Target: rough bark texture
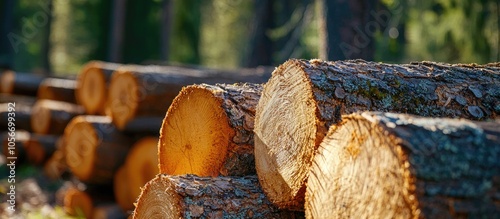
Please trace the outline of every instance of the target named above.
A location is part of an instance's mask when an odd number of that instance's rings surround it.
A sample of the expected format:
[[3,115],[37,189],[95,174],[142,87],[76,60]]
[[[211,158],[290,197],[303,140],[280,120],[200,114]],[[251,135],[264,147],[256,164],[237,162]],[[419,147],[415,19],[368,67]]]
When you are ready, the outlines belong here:
[[191,175],[179,176],[171,176],[161,174],[146,184],[137,203],[133,218],[150,218],[154,216],[164,218],[300,218],[301,215],[285,211],[280,211],[270,203],[262,192],[256,176],[238,177],[219,177],[215,178],[199,177]]
[[44,77],[38,75],[26,73],[22,73],[10,71],[5,71],[0,76],[0,92],[3,93],[14,94],[21,95],[36,96],[39,87]]
[[430,118],[401,114],[365,112],[343,116],[343,122],[330,128],[314,159],[307,185],[306,205],[306,215],[310,218],[328,218],[332,215],[342,218],[346,217],[359,218],[489,218],[495,215],[500,215],[500,162],[500,120],[489,122],[473,122],[469,120]]
[[42,165],[52,156],[56,149],[56,144],[59,136],[46,135],[42,135],[32,134],[29,139],[24,145],[28,162],[35,165]]
[[[32,131],[31,121],[32,115],[32,110],[31,105],[26,105],[22,102],[18,103],[17,101],[12,101],[14,102],[0,104],[0,129],[3,131],[7,131],[8,125],[8,118],[11,117],[16,121],[12,121],[15,125],[15,129],[18,130]],[[11,111],[9,111],[9,108],[14,109]]]
[[257,108],[255,124],[255,145],[256,169],[263,188],[270,200],[284,208],[303,209],[304,186],[312,159],[312,156],[331,125],[340,122],[342,114],[365,110],[400,112],[432,117],[459,117],[477,120],[497,117],[500,112],[500,70],[499,66],[453,65],[427,62],[404,65],[395,65],[367,62],[360,60],[330,62],[297,60],[289,60],[278,68],[265,86]]
[[111,121],[109,117],[99,116],[76,116],[68,125],[65,131],[65,138],[67,142],[65,149],[66,162],[75,176],[79,178],[82,182],[98,184],[112,184],[114,174],[123,163],[130,147],[132,143],[130,139],[122,133],[118,131]]
[[164,117],[166,111],[183,86],[194,84],[205,83],[211,84],[220,83],[250,82],[261,83],[266,81],[269,77],[269,73],[266,68],[248,69],[234,72],[202,69],[174,67],[172,66],[126,66],[115,72],[110,87],[109,98],[109,103],[111,116],[115,125],[121,129],[125,127],[130,120],[141,117]]
[[39,87],[37,94],[38,99],[47,99],[51,100],[62,101],[72,103],[76,103],[75,93],[76,85],[76,80],[66,79],[51,78],[47,78],[42,81]]
[[202,176],[234,176],[255,175],[255,168],[253,150],[253,130],[255,110],[263,87],[259,84],[235,84],[231,85],[223,84],[212,85],[202,84],[185,87],[175,99],[168,111],[162,126],[158,152],[159,156],[159,165],[161,173],[172,174],[196,174]]
[[39,100],[33,107],[31,119],[31,126],[34,132],[41,134],[62,135],[66,127],[71,120],[76,116],[84,114],[84,110],[81,106],[65,102],[50,100]]
[[78,77],[77,82],[77,87],[75,93],[76,97],[76,101],[84,107],[87,114],[105,114],[107,100],[108,88],[111,77],[113,72],[121,66],[120,64],[103,62],[97,61],[91,61],[86,64],[82,69]]

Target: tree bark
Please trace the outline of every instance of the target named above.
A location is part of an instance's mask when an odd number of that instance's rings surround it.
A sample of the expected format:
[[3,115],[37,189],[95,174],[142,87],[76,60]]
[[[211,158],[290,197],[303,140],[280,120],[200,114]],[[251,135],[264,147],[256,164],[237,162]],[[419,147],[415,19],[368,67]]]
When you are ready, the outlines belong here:
[[38,75],[26,73],[22,73],[10,71],[4,71],[0,76],[0,92],[2,93],[22,95],[32,96],[36,96],[39,87],[44,77]]
[[51,100],[62,101],[72,103],[76,103],[75,93],[76,85],[76,80],[65,79],[51,78],[47,78],[42,81],[39,87],[37,94],[38,99],[47,99]]
[[77,116],[67,126],[64,136],[67,142],[65,149],[66,162],[69,168],[75,176],[83,182],[94,184],[111,184],[113,180],[113,176],[117,170],[123,163],[130,147],[131,143],[129,138],[122,133],[118,131],[111,121],[109,117],[99,116]]
[[492,66],[462,65],[452,65],[427,62],[404,65],[393,65],[367,62],[360,60],[331,62],[295,60],[290,60],[279,67],[265,86],[256,112],[255,125],[255,148],[256,168],[262,187],[272,202],[283,208],[303,209],[304,186],[313,155],[330,126],[341,121],[341,115],[364,110],[406,113],[430,117],[459,117],[476,120],[496,118],[500,111],[500,68]]
[[112,74],[117,68],[122,65],[114,63],[109,63],[97,61],[91,61],[86,64],[82,69],[78,77],[77,82],[77,87],[75,93],[76,101],[84,107],[87,114],[105,114],[108,92],[108,87]]
[[146,184],[138,200],[136,208],[134,212],[133,218],[150,218],[154,216],[166,218],[300,218],[299,214],[279,210],[270,203],[262,192],[256,176],[239,177],[220,177],[216,178],[202,177],[198,177],[193,175],[177,176],[170,176],[161,174]]
[[62,135],[66,127],[71,120],[76,116],[84,114],[84,110],[81,106],[65,102],[49,100],[39,100],[33,107],[31,119],[31,126],[34,132],[40,134]]
[[141,117],[158,117],[163,118],[174,97],[176,96],[183,86],[200,83],[206,83],[210,84],[221,83],[250,82],[263,83],[269,78],[269,73],[266,68],[248,69],[237,71],[224,71],[204,69],[158,66],[127,66],[115,72],[110,86],[109,97],[110,101],[109,103],[111,116],[115,125],[120,129],[124,129],[129,121]]
[[31,134],[29,140],[24,143],[24,148],[26,152],[26,156],[29,163],[40,166],[44,164],[53,154],[56,149],[56,143],[59,137],[60,136],[43,135]]
[[160,172],[173,175],[194,174],[201,176],[239,176],[255,174],[255,169],[253,151],[253,125],[255,109],[263,87],[259,84],[240,84],[230,85],[222,84],[212,85],[202,84],[185,87],[175,99],[168,111],[162,126],[158,151]]
[[343,116],[343,122],[331,127],[314,158],[307,184],[306,201],[306,215],[310,218],[329,218],[332,214],[338,217],[367,218],[484,218],[500,214],[500,208],[498,204],[500,167],[500,120],[489,122],[474,122],[467,120],[420,117],[404,114],[364,112]]
[[[30,105],[25,105],[21,102],[13,101],[14,102],[0,104],[0,118],[1,120],[0,125],[0,129],[4,131],[8,130],[8,118],[11,117],[16,121],[12,121],[15,126],[15,129],[18,130],[32,131],[32,127],[30,122],[32,117],[32,109]],[[9,112],[9,109],[15,109],[11,112]]]

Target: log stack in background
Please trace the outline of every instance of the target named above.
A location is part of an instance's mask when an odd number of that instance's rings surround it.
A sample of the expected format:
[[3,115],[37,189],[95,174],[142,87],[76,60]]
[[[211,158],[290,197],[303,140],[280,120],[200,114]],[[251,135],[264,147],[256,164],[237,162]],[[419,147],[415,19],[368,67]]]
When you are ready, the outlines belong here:
[[327,62],[316,60],[309,61],[292,59],[279,66],[265,86],[256,111],[255,128],[255,146],[256,168],[263,190],[271,201],[282,208],[303,210],[305,186],[313,156],[331,125],[338,124],[341,120],[341,115],[364,110],[407,113],[429,117],[458,117],[476,120],[494,119],[500,112],[500,68],[495,66],[453,65],[425,62],[406,65],[393,65],[362,61],[362,60]]
[[76,80],[71,79],[45,78],[41,83],[38,89],[37,94],[37,99],[46,99],[67,102],[72,103],[76,103],[75,92],[76,87],[77,83]]
[[465,218],[486,218],[500,214],[498,199],[500,187],[500,120],[495,122],[473,122],[469,120],[457,119],[426,118],[400,114],[365,112],[343,116],[340,124],[331,126],[314,159],[307,185],[305,210],[308,218],[330,218],[332,214],[340,218]]
[[4,71],[0,76],[0,92],[2,93],[22,95],[31,96],[36,96],[40,85],[45,77],[39,75],[33,74],[16,72],[12,71]]

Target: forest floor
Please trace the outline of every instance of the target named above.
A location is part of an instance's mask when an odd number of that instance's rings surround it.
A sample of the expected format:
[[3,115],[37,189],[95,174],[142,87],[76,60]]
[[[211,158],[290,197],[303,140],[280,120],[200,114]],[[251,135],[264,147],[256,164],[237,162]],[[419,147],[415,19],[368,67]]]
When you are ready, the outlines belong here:
[[[16,166],[15,182],[8,182],[10,168],[6,164],[6,160],[4,156],[0,154],[0,218],[28,219],[47,218],[79,218],[69,216],[64,213],[64,209],[60,206],[56,206],[56,191],[64,185],[65,180],[61,179],[56,181],[48,179],[43,173],[41,168],[23,164]],[[15,212],[8,208],[12,205],[9,203],[10,195],[6,194],[10,192],[11,185],[15,185]]]

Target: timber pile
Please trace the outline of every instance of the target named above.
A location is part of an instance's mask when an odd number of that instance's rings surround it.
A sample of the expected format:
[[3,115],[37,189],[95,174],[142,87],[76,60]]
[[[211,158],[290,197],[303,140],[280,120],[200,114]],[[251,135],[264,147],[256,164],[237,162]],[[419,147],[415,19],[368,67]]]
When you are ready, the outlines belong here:
[[453,65],[425,62],[406,65],[394,65],[369,62],[360,60],[329,62],[314,60],[309,61],[292,59],[283,64],[273,72],[273,76],[265,85],[256,111],[255,124],[255,163],[260,182],[269,199],[282,208],[304,210],[304,201],[305,185],[313,158],[329,127],[341,122],[341,115],[362,111],[376,111],[406,113],[428,117],[447,117],[483,120],[497,118],[500,113],[500,67],[492,66],[462,65]]
[[68,79],[50,78],[45,78],[41,83],[38,89],[37,94],[37,99],[46,99],[67,102],[72,103],[76,103],[75,94],[76,84],[77,84],[75,80]]
[[45,77],[33,74],[23,73],[9,71],[4,71],[0,76],[0,92],[2,93],[22,95],[32,96],[36,96],[40,85]]
[[493,215],[500,215],[498,200],[500,186],[500,120],[489,122],[473,122],[469,120],[459,119],[428,118],[402,114],[363,112],[343,116],[340,124],[331,126],[319,148],[310,171],[310,175],[307,185],[305,210],[308,218],[328,218],[332,215],[341,218],[453,218],[464,217],[487,218]]

